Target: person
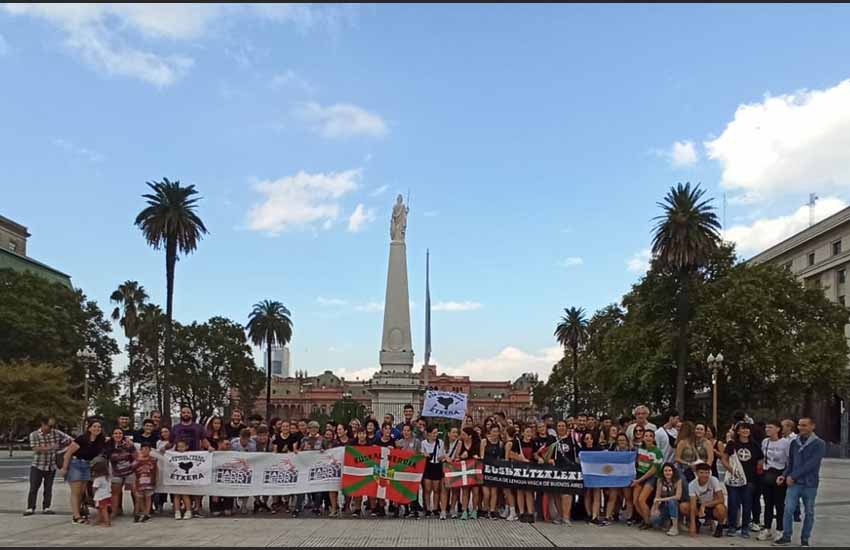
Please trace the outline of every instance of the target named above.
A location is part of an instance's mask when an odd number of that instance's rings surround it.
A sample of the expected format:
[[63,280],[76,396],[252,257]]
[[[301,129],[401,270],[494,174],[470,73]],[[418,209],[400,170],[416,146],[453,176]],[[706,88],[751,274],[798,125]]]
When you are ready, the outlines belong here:
[[[344,424],[340,423],[337,424],[335,429],[336,437],[332,439],[331,446],[332,448],[341,447],[345,447],[352,444],[352,441]],[[339,491],[332,491],[328,493],[330,497],[331,511],[328,517],[342,517],[343,507],[339,505]]]
[[154,449],[159,438],[159,434],[155,426],[154,420],[149,418],[144,420],[142,425],[142,429],[135,434],[133,439],[133,443],[139,446],[139,450],[141,444],[146,442],[150,444],[151,449]]
[[[549,429],[546,421],[541,418],[536,424],[536,433],[534,439],[534,457],[536,462],[541,463],[545,463],[548,457],[546,455],[555,449],[551,446],[556,440],[556,435],[549,434]],[[549,499],[546,498],[547,493],[543,491],[535,491],[535,510],[541,520],[545,518],[544,510],[544,506],[548,505],[551,498],[561,498],[556,492],[549,495]],[[553,434],[557,434],[556,430]]]
[[[492,462],[500,460],[504,457],[504,447],[502,443],[500,428],[497,423],[491,422],[489,431],[485,439],[481,440],[481,447],[479,455],[483,458],[485,462]],[[487,510],[489,518],[495,520],[499,519],[499,515],[496,511],[498,498],[498,488],[494,486],[488,486],[486,485],[482,487],[483,495],[483,506]]]
[[[173,447],[170,437],[171,433],[169,427],[163,426],[158,429],[159,437],[155,449],[158,454],[163,454]],[[153,512],[158,513],[164,511],[164,505],[168,498],[168,494],[162,493],[154,493],[153,502]]]
[[[460,430],[456,425],[449,428],[445,445],[446,451],[444,460],[449,462],[454,460],[460,446]],[[451,519],[457,519],[459,515],[457,511],[461,492],[459,487],[455,488],[450,488],[447,484],[447,479],[446,484],[442,489],[442,496],[443,500],[448,502],[448,509]]]
[[33,452],[33,456],[29,472],[29,489],[26,509],[22,515],[27,516],[34,515],[36,507],[38,492],[43,484],[42,510],[44,514],[51,515],[55,513],[51,508],[53,483],[56,471],[56,454],[73,440],[70,436],[55,428],[55,418],[43,416],[40,419],[40,428],[32,432],[29,436],[30,445]]
[[[574,469],[579,463],[578,455],[579,451],[579,447],[572,437],[566,420],[559,420],[556,425],[557,434],[557,438],[553,445],[551,453],[547,453],[547,462],[563,469]],[[564,524],[571,526],[571,518],[573,499],[573,494],[564,492],[555,501],[557,510],[558,509],[560,517],[556,517],[551,520],[553,524]]]
[[[507,425],[501,432],[503,435],[502,439],[505,449],[505,454],[503,458],[507,460],[514,460],[514,449],[519,449],[519,432],[518,428],[512,425]],[[515,497],[516,490],[509,488],[502,488],[501,490],[504,501],[504,505],[499,516],[510,521],[517,521],[519,518],[516,513]]]
[[206,436],[211,449],[217,450],[219,446],[219,441],[223,439],[234,439],[227,436],[227,432],[224,427],[224,423],[222,417],[215,415],[209,419],[206,425]]
[[255,437],[257,428],[263,423],[264,417],[257,412],[249,417],[249,421],[248,426],[251,432],[251,437]]
[[[773,420],[766,423],[765,429],[767,437],[762,440],[762,452],[764,456],[764,472],[761,479],[762,493],[765,505],[764,514],[764,527],[758,535],[758,540],[765,541],[781,537],[783,526],[784,504],[786,493],[786,485],[776,483],[787,465],[791,441],[781,436],[782,427],[779,421]],[[775,518],[775,532],[772,524]]]
[[675,458],[677,446],[678,427],[680,422],[680,417],[678,411],[674,410],[670,410],[661,418],[665,420],[664,424],[655,431],[655,436],[658,448],[662,451],[665,462],[675,462]]
[[389,423],[391,427],[391,434],[394,440],[401,437],[401,430],[396,428],[394,424],[394,415],[390,413],[386,413],[384,416],[384,424]]
[[241,430],[247,427],[242,421],[242,410],[235,407],[231,413],[230,421],[224,426],[225,433],[228,440],[231,440],[239,437]]
[[439,433],[436,424],[425,429],[426,438],[421,444],[421,453],[425,456],[426,462],[423,478],[423,499],[426,518],[431,515],[438,515],[435,508],[439,506],[441,520],[446,520],[446,501],[443,495],[443,463],[446,458],[446,451],[442,440],[438,438]]
[[[254,438],[256,448],[255,452],[269,453],[273,451],[273,447],[270,436],[269,427],[263,424],[256,428],[256,434]],[[271,513],[272,511],[268,504],[269,499],[269,495],[254,495],[253,512],[255,514],[262,510]]]
[[631,438],[633,447],[638,448],[642,447],[644,440],[645,427],[640,426],[635,426],[633,430],[630,432],[627,430],[624,432]]
[[62,469],[60,471],[60,475],[67,476],[66,480],[71,484],[71,502],[72,522],[76,524],[87,523],[81,516],[81,506],[85,488],[91,479],[91,461],[102,454],[105,446],[105,438],[103,432],[101,420],[94,419],[89,422],[87,430],[71,442],[66,450]]
[[722,537],[724,524],[727,518],[726,499],[726,491],[723,483],[713,476],[711,468],[707,463],[701,462],[694,466],[696,477],[689,485],[689,500],[681,506],[682,516],[688,518],[688,524],[689,534],[694,537],[698,535],[702,526],[708,526],[710,521],[715,521],[713,537],[717,538]]
[[401,430],[401,437],[395,441],[395,445],[397,448],[411,450],[418,453],[421,449],[421,441],[413,436],[413,428],[412,424],[403,424]]
[[[174,514],[175,520],[188,520],[193,518],[192,503],[192,499],[190,495],[184,495],[176,494],[174,497]],[[174,452],[179,453],[186,453],[190,452],[190,446],[188,441],[184,439],[178,439],[175,444]]]
[[[608,522],[604,518],[600,520],[599,515],[601,499],[601,489],[597,488],[586,488],[584,491],[584,505],[587,516],[587,522],[599,526],[607,526]],[[601,450],[595,430],[588,430],[583,435],[582,444],[579,450],[579,459],[582,452],[593,452]]]
[[[606,503],[606,514],[603,521],[607,524],[615,519],[615,510],[620,510],[620,496],[626,505],[626,512],[627,524],[631,526],[634,509],[632,491],[631,487],[623,487],[621,488],[611,488],[607,489],[608,495]],[[618,433],[613,439],[613,445],[608,449],[612,451],[627,452],[633,450],[628,436],[624,433]],[[610,427],[610,434],[620,430],[615,424]]]
[[370,419],[366,421],[365,426],[368,441],[373,445],[380,437],[380,435],[378,426],[377,421]]
[[[535,456],[535,441],[534,443],[535,429],[530,423],[522,429],[522,436],[517,442],[518,448],[513,449],[513,441],[506,443],[506,453],[514,455],[510,459],[522,462],[531,462],[536,461]],[[528,490],[517,490],[517,506],[519,513],[519,521],[525,523],[534,523],[534,512],[535,508],[534,497],[534,491]]]
[[657,479],[661,474],[661,467],[663,463],[663,455],[661,451],[655,444],[655,434],[653,430],[648,429],[643,432],[643,442],[637,450],[636,467],[637,479],[632,482],[631,486],[633,490],[634,506],[643,521],[639,528],[645,530],[651,528],[651,516],[648,501],[651,494],[655,491]]
[[151,454],[151,445],[150,441],[141,441],[139,451],[139,456],[132,466],[134,477],[133,493],[136,501],[136,513],[134,517],[134,522],[147,522],[150,518],[152,499],[157,480],[158,469],[156,460]]
[[713,439],[709,439],[709,432],[708,425],[703,422],[699,422],[694,425],[694,444],[698,458],[697,462],[705,462],[711,467],[715,464],[715,458],[714,443]]
[[626,431],[629,436],[634,439],[633,433],[636,427],[640,427],[644,429],[644,431],[649,430],[654,432],[657,430],[657,426],[648,421],[648,419],[650,412],[648,408],[644,405],[638,405],[633,412],[635,419],[635,421],[627,427]]
[[826,451],[826,444],[815,432],[815,423],[810,417],[802,417],[798,422],[799,436],[790,443],[788,461],[782,475],[777,479],[777,483],[785,483],[787,487],[781,537],[773,544],[782,545],[790,544],[793,536],[793,515],[801,499],[805,511],[801,534],[801,546],[808,546],[812,535],[815,517],[815,502],[817,494],[821,464]]
[[125,414],[121,414],[117,419],[117,427],[121,428],[122,432],[124,433],[126,438],[132,442],[132,431],[130,423],[130,417]]
[[150,417],[154,424],[154,431],[158,434],[162,426],[161,423],[161,413],[158,409],[151,412]]
[[135,446],[124,437],[124,431],[117,426],[112,432],[112,437],[108,440],[104,449],[104,455],[107,459],[111,467],[112,500],[111,504],[112,510],[112,517],[123,515],[123,490],[132,491],[135,481],[132,463],[136,458],[137,452]]
[[[460,433],[460,443],[455,451],[454,460],[465,460],[479,458],[480,448],[480,443],[477,439],[477,435],[473,428],[469,427],[464,427]],[[477,486],[466,486],[460,488],[460,498],[461,520],[474,519],[478,518],[479,494]],[[470,497],[471,492],[472,507],[469,511]]]
[[[741,421],[734,427],[734,436],[725,446],[721,459],[726,470],[733,475],[726,475],[726,483],[729,496],[728,507],[729,525],[726,536],[736,536],[738,515],[741,511],[741,522],[740,537],[749,539],[754,486],[757,482],[757,468],[763,457],[760,445],[751,439],[751,424]],[[733,464],[732,456],[736,456],[739,467]]]
[[187,406],[183,406],[180,410],[180,422],[174,426],[171,431],[171,435],[174,440],[183,440],[187,443],[188,447],[187,451],[196,451],[209,448],[208,442],[206,438],[206,431],[203,426],[194,421],[194,414],[191,408]]
[[575,421],[575,426],[572,431],[572,435],[575,442],[580,448],[583,444],[584,434],[587,430],[587,414],[582,412],[577,415]]
[[[307,425],[308,434],[299,442],[299,451],[323,451],[329,448],[331,442],[324,439],[319,433],[320,426],[317,421],[310,421]],[[322,493],[311,493],[313,505],[313,514],[318,515],[321,513]],[[303,503],[304,495],[299,495],[300,498],[296,500],[296,510],[300,513]]]
[[[365,427],[360,425],[355,432],[355,439],[351,446],[358,447],[365,447],[370,445]],[[351,501],[351,517],[356,518],[360,517],[362,510],[364,497],[353,497]],[[404,438],[404,430],[403,428],[402,433]],[[412,431],[412,428],[408,427]]]
[[373,444],[383,447],[395,447],[395,439],[392,434],[393,428],[392,423],[388,422],[384,422],[381,428],[380,432],[378,436],[373,442]]
[[793,420],[789,419],[784,419],[781,421],[782,431],[781,437],[787,439],[791,441],[799,437],[795,431],[796,426]]
[[398,424],[395,428],[400,435],[405,424],[412,425],[413,421],[414,413],[414,409],[413,405],[408,403],[404,405],[403,410],[403,421]]
[[678,528],[679,504],[682,494],[682,488],[683,482],[675,465],[671,463],[665,463],[662,467],[662,475],[656,484],[656,491],[651,516],[652,525],[659,528],[668,518],[671,522],[671,527],[666,533],[670,536],[675,536],[679,534]]
[[[603,433],[610,436],[610,429],[614,426],[612,418],[608,415],[602,415],[600,418],[600,433]],[[616,443],[613,440],[608,443]]]
[[[111,526],[111,519],[109,511],[111,500],[110,484],[108,470],[108,463],[104,460],[95,461],[91,467],[91,476],[93,480],[94,499],[97,511],[97,524],[106,527]],[[115,429],[120,430],[120,428]]]
[[[233,439],[230,443],[230,447],[232,451],[241,452],[256,452],[257,450],[256,440],[252,436],[251,429],[246,427],[240,431],[239,437]],[[241,514],[246,515],[249,513],[248,506],[248,497],[238,497],[239,511]]]
[[[674,462],[680,474],[687,484],[695,478],[693,467],[696,463],[701,461],[696,444],[695,428],[693,423],[688,420],[682,423],[674,453]],[[685,500],[688,500],[687,491],[684,496]]]
[[298,446],[300,439],[297,434],[291,431],[291,423],[287,420],[283,420],[280,426],[280,430],[278,434],[276,434],[272,442],[273,446],[273,452],[278,453],[286,453],[298,451]]
[[556,424],[553,415],[549,414],[545,414],[540,418],[544,423],[546,427],[547,434],[553,438],[554,440],[557,436]]

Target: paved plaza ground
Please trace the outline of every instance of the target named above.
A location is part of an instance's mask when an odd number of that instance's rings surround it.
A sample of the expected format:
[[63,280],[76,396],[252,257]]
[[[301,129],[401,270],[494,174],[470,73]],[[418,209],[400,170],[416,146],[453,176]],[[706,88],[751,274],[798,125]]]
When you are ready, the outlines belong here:
[[[67,484],[58,481],[54,487],[54,505],[57,515],[21,517],[26,500],[28,460],[19,453],[15,459],[0,458],[0,546],[99,546],[119,544],[124,547],[147,546],[263,546],[286,547],[298,546],[381,547],[423,546],[436,547],[479,546],[502,547],[589,546],[612,547],[640,546],[645,548],[678,546],[723,547],[769,547],[769,543],[733,538],[714,539],[708,535],[694,539],[685,534],[671,538],[660,532],[642,532],[620,525],[599,527],[578,523],[571,527],[540,523],[531,525],[514,522],[483,520],[470,521],[427,519],[427,520],[292,518],[284,516],[255,516],[194,519],[190,521],[175,521],[171,516],[156,516],[149,524],[132,524],[132,517],[118,518],[109,531],[100,527],[71,525]],[[813,546],[850,547],[850,460],[825,460],[817,503],[816,523]]]

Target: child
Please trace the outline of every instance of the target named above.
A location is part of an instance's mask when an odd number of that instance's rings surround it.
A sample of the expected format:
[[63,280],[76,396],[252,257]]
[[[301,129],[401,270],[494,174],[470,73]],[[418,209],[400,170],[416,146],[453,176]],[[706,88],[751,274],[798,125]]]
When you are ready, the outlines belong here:
[[109,512],[109,508],[111,504],[111,486],[108,474],[108,463],[104,460],[93,461],[92,472],[94,495],[97,511],[97,524],[107,527],[111,526],[111,517]]
[[140,445],[140,456],[133,464],[133,471],[135,475],[134,492],[136,500],[136,508],[137,512],[134,517],[134,522],[147,522],[150,518],[150,513],[153,495],[156,484],[157,476],[157,463],[155,458],[151,456],[151,442],[144,439]]
[[[192,519],[192,499],[190,495],[178,495],[180,494],[174,496],[174,500],[175,520],[188,519]],[[189,448],[188,442],[184,439],[181,439],[177,441],[175,448],[175,452],[182,453],[188,452]],[[183,507],[183,512],[181,515],[181,503]]]

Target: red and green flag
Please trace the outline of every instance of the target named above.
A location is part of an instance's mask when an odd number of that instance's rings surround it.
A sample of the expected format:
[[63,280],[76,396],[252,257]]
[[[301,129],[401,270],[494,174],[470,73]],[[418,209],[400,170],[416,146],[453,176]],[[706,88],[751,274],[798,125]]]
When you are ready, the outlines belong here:
[[346,446],[342,479],[342,492],[349,497],[364,496],[385,499],[399,503],[408,503],[418,498],[418,492],[425,466],[425,457],[413,451],[378,446],[360,447]]
[[467,459],[465,460],[457,460],[443,463],[444,477],[446,481],[446,486],[450,488],[454,488],[470,486],[483,485],[483,473],[482,464],[479,459]]

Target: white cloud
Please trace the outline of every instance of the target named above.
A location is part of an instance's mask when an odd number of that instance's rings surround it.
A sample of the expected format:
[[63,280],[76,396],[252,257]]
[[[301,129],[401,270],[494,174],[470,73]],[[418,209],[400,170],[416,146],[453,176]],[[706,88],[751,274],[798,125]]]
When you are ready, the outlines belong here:
[[373,209],[366,209],[362,203],[359,203],[349,218],[348,231],[351,232],[359,232],[365,224],[369,223],[375,220],[375,214]]
[[357,369],[349,369],[344,367],[334,369],[334,374],[348,381],[362,380],[369,380],[374,374],[380,370],[379,367],[369,367]]
[[104,158],[102,154],[98,152],[90,150],[86,148],[77,146],[71,142],[60,138],[56,138],[51,141],[54,145],[75,156],[81,157],[92,162],[101,162]]
[[274,89],[294,88],[307,93],[312,93],[315,88],[309,81],[291,69],[289,69],[284,72],[277,74],[271,78],[270,86]]
[[443,369],[449,375],[465,375],[474,380],[514,380],[526,372],[537,373],[543,381],[548,377],[554,364],[558,362],[563,356],[563,348],[555,346],[540,350],[536,353],[530,353],[513,346],[506,346],[495,356],[468,360],[457,366],[448,366]]
[[299,106],[295,110],[295,114],[308,123],[315,132],[327,139],[348,138],[358,136],[364,136],[380,138],[385,136],[388,132],[387,125],[381,116],[370,112],[356,105],[340,103],[324,106],[314,102],[308,102]]
[[584,264],[583,258],[579,257],[569,257],[559,262],[559,266],[567,268],[582,265]]
[[675,141],[671,147],[669,155],[671,165],[675,167],[686,167],[695,165],[697,163],[699,156],[694,144],[692,141]]
[[649,270],[651,257],[651,249],[643,249],[626,261],[627,269],[629,272],[642,274]]
[[355,306],[355,310],[363,312],[381,312],[384,310],[384,306],[383,302],[367,302],[369,303],[362,304]]
[[370,193],[371,196],[376,197],[381,195],[387,191],[389,187],[390,186],[386,184],[377,188]]
[[483,305],[479,302],[471,301],[456,302],[454,301],[441,301],[432,305],[432,311],[446,311],[450,312],[465,311],[471,311],[480,309]]
[[339,215],[340,209],[339,199],[346,194],[357,189],[361,171],[356,169],[341,172],[321,173],[311,174],[301,171],[294,175],[274,180],[263,181],[255,185],[255,189],[265,196],[264,201],[251,209],[248,214],[249,229],[266,231],[274,235],[292,228],[310,227],[315,223],[321,223],[324,229],[329,229]]
[[718,161],[722,167],[721,184],[728,189],[768,196],[791,192],[830,191],[850,187],[850,112],[850,80],[846,80],[831,88],[774,96],[767,95],[762,102],[739,105],[732,120],[718,138],[705,142],[708,157]]
[[324,306],[343,306],[348,304],[348,302],[344,300],[340,299],[332,298],[327,298],[320,296],[315,299],[319,305]]
[[[737,225],[729,228],[725,234],[725,239],[734,242],[739,253],[745,256],[750,256],[759,253],[789,237],[809,227],[810,211],[808,206],[801,206],[796,211],[789,215],[772,218],[765,218],[759,219],[748,225]],[[814,221],[819,221],[847,207],[847,202],[839,198],[833,197],[828,197],[820,200],[816,203]]]

